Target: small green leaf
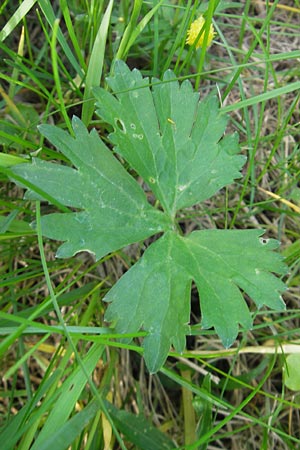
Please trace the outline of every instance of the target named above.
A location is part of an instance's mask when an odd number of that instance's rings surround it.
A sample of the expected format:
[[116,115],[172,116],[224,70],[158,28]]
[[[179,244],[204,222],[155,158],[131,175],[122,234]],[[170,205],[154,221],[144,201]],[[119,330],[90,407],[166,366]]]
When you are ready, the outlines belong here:
[[300,354],[298,353],[293,353],[287,357],[285,363],[286,361],[286,366],[284,369],[284,383],[288,389],[290,389],[293,391],[300,391]]
[[300,391],[300,354],[296,353],[292,354],[290,354],[286,359],[286,367],[284,371],[284,382],[287,388],[288,388],[294,391]]
[[28,163],[28,160],[25,159],[18,156],[7,154],[0,152],[0,167],[10,167],[24,163]]

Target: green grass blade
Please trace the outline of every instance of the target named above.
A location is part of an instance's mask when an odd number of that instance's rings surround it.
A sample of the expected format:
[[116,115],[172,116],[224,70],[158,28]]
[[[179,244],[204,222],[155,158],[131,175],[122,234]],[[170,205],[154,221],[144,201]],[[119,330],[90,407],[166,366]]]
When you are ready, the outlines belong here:
[[137,416],[125,410],[119,410],[113,405],[107,401],[105,401],[106,406],[114,421],[118,428],[131,443],[135,444],[137,449],[144,450],[174,449],[174,444],[169,438],[158,429],[151,425],[151,423],[142,415]]
[[300,87],[300,80],[292,83],[285,85],[281,87],[258,95],[227,106],[221,107],[221,111],[224,113],[237,110],[269,100],[295,91],[299,91]]
[[[60,428],[66,422],[79,398],[79,397],[87,382],[85,375],[80,367],[78,367],[64,383],[61,388],[61,393],[54,406],[41,431],[32,448],[32,450],[39,450],[45,441],[51,437],[54,431]],[[98,362],[104,348],[102,344],[94,344],[86,356],[83,360],[84,365],[87,372],[90,375]]]
[[142,5],[143,2],[140,0],[135,0],[134,2],[133,9],[131,15],[130,20],[125,30],[121,41],[116,55],[116,60],[126,58],[126,54],[128,43],[130,39],[132,33],[136,25],[140,12]]
[[115,60],[120,59],[124,59],[127,55],[132,45],[133,45],[137,38],[142,32],[157,11],[161,6],[163,4],[164,0],[162,0],[154,6],[132,30],[132,25],[130,26],[129,31],[130,31],[130,35],[128,38],[126,46],[126,48],[124,43],[125,50],[122,45],[122,53],[121,51],[117,53]]
[[86,64],[83,57],[82,53],[82,49],[81,49],[74,29],[70,12],[67,2],[67,0],[60,0],[60,4],[66,25],[67,26],[68,34],[72,42],[78,60],[83,70],[86,71]]
[[29,350],[14,364],[10,368],[5,374],[3,379],[6,381],[7,380],[16,372],[21,365],[29,359],[31,355],[33,355],[35,351],[39,348],[39,346],[49,338],[50,334],[45,334],[47,335],[43,336],[41,340],[40,340]]
[[81,434],[84,429],[95,416],[99,411],[100,408],[98,403],[96,401],[92,401],[91,403],[62,426],[56,427],[58,428],[53,428],[52,433],[48,437],[48,438],[39,444],[39,447],[31,447],[34,448],[38,448],[38,450],[53,450],[55,447],[55,450],[65,450],[68,446],[72,444],[77,437]]
[[92,89],[100,85],[102,73],[105,50],[107,36],[113,4],[113,0],[110,1],[105,12],[98,31],[95,40],[91,54],[85,82],[85,89],[83,98],[82,121],[87,125],[89,124],[94,111],[94,100],[92,94]]
[[[180,21],[180,25],[176,35],[168,56],[164,64],[162,72],[163,74],[171,65],[171,63],[175,55],[177,48],[181,48],[179,54],[181,55],[183,51],[185,43],[186,34],[186,30],[188,22],[188,18],[190,13],[192,2],[192,0],[188,0],[185,10],[184,14]],[[177,65],[180,61],[179,57],[176,64],[175,65],[175,74]]]
[[[193,394],[191,390],[184,387],[182,389],[182,401],[183,405],[184,423],[184,439],[186,445],[190,444],[194,442],[196,438],[196,426],[195,413],[192,402],[193,400]],[[181,370],[181,376],[189,382],[191,382],[191,372],[188,368],[187,370]]]
[[57,93],[60,103],[60,107],[62,115],[68,128],[70,133],[73,134],[73,131],[70,118],[69,117],[66,109],[65,104],[61,82],[59,74],[58,65],[58,56],[56,46],[59,29],[59,21],[60,20],[56,19],[53,25],[53,33],[50,46],[51,48],[51,57],[52,61],[53,75],[56,87]]
[[13,173],[9,168],[5,168],[0,166],[0,172],[2,172],[8,176],[10,178],[15,180],[30,189],[35,192],[46,200],[53,204],[59,208],[63,211],[68,212],[70,212],[70,209],[61,204],[52,197],[45,193],[40,189],[35,187],[34,185],[23,178]]
[[[58,41],[62,48],[70,63],[75,70],[78,75],[82,77],[84,76],[84,73],[73,53],[64,36],[60,28],[58,28],[57,33],[57,37]],[[47,21],[52,29],[54,28],[55,22],[57,20],[50,2],[47,0],[39,0],[39,5]]]
[[36,2],[36,0],[24,0],[3,28],[0,33],[0,42],[3,42],[14,30],[30,10]]
[[[207,45],[209,37],[210,25],[211,27],[214,12],[217,6],[218,6],[219,0],[211,0],[208,4],[208,8],[207,12],[205,16],[205,20],[203,41],[199,62],[197,70],[198,70],[198,73],[201,73],[203,69],[207,50]],[[195,86],[196,90],[198,90],[200,83],[200,75],[198,75],[196,79]]]

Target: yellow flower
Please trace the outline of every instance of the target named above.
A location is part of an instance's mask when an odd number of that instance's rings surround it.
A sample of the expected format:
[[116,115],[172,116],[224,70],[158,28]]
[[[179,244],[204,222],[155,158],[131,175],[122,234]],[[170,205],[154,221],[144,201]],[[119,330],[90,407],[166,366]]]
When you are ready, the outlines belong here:
[[[187,37],[186,42],[188,45],[192,46],[194,43],[197,39],[196,47],[197,48],[202,47],[204,39],[205,31],[205,27],[202,32],[202,33],[198,39],[198,41],[197,38],[198,37],[201,30],[205,23],[205,20],[202,15],[200,17],[193,22],[192,23],[187,33]],[[211,24],[209,28],[209,31],[207,43],[207,47],[209,47],[210,46],[215,35],[214,28],[212,24]]]

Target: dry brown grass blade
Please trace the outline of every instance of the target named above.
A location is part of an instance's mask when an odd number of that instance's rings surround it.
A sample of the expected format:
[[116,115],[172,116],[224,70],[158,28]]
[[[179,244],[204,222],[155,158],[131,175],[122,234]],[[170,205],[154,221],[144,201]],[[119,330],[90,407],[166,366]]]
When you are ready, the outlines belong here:
[[296,212],[299,213],[300,213],[300,207],[299,207],[293,203],[270,191],[264,189],[260,187],[257,189],[264,193],[277,200],[286,205]]
[[[300,13],[300,9],[295,7],[290,6],[286,5],[278,4],[277,3],[276,8],[280,9],[297,13]],[[255,0],[254,1],[253,3],[256,5],[262,6],[266,6],[266,2],[265,1]],[[272,2],[268,2],[268,6],[270,7],[273,6],[274,3]]]

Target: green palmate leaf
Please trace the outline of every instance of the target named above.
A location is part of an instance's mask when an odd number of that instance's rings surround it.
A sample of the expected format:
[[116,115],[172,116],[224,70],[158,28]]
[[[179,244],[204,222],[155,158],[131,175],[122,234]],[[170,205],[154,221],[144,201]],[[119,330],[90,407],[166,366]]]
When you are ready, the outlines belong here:
[[[14,173],[21,176],[59,201],[62,205],[76,207],[80,211],[62,214],[56,213],[42,217],[42,231],[45,236],[67,242],[58,249],[57,257],[69,257],[80,251],[86,250],[95,254],[97,259],[110,252],[132,243],[143,239],[168,227],[168,220],[161,212],[154,209],[148,202],[144,193],[138,184],[126,171],[101,140],[94,129],[90,134],[78,118],[73,118],[74,139],[68,133],[54,126],[44,125],[40,127],[41,133],[61,151],[79,170],[35,159],[31,165],[27,164],[21,165],[14,168]],[[27,197],[32,198],[38,197],[30,191]]]
[[149,87],[149,80],[142,77],[139,71],[135,70],[131,72],[123,62],[119,61],[115,68],[115,75],[108,79],[108,84],[115,91],[115,96],[100,88],[95,90],[98,102],[98,114],[113,126],[115,132],[110,135],[110,140],[116,145],[116,149],[146,181],[160,201],[165,211],[173,217],[178,209],[193,205],[208,198],[240,176],[240,170],[246,158],[236,154],[239,150],[237,134],[222,138],[227,122],[226,117],[219,112],[217,99],[212,97],[199,101],[199,94],[194,92],[191,83],[186,81],[179,85],[172,71],[166,71],[163,81],[153,80],[152,93]]
[[278,245],[278,241],[262,239],[262,230],[208,230],[196,231],[187,236],[178,235],[175,217],[177,211],[206,199],[239,176],[245,158],[239,154],[237,135],[224,136],[227,118],[219,112],[217,100],[210,97],[200,101],[189,82],[177,83],[173,72],[167,71],[162,82],[152,79],[152,85],[136,70],[130,71],[123,61],[115,64],[115,74],[107,81],[114,94],[100,88],[95,91],[98,101],[98,113],[114,128],[109,137],[116,150],[148,184],[164,211],[158,210],[149,204],[141,187],[106,146],[94,130],[89,133],[79,119],[73,118],[74,137],[56,127],[45,125],[40,128],[41,133],[70,160],[75,168],[34,159],[32,164],[24,164],[11,168],[17,180],[36,187],[36,192],[28,191],[27,198],[45,198],[64,206],[73,208],[72,212],[55,213],[42,217],[42,231],[45,236],[64,241],[57,253],[60,257],[70,256],[83,249],[95,253],[97,259],[112,251],[160,232],[164,232],[163,236],[147,248],[140,260],[124,275],[108,293],[105,299],[109,303],[105,320],[115,323],[117,333],[134,333],[142,328],[148,332],[143,344],[146,363],[151,372],[158,370],[165,361],[171,345],[181,353],[184,349],[186,336],[189,332],[191,282],[195,283],[199,293],[203,328],[214,327],[226,348],[234,342],[241,324],[246,330],[252,327],[252,318],[244,299],[244,293],[251,297],[259,309],[264,305],[279,310],[285,307],[280,295],[286,286],[274,274],[283,275],[286,270],[280,255],[273,251]]
[[144,340],[145,358],[149,370],[154,372],[160,368],[166,358],[171,344],[180,352],[184,351],[185,337],[189,330],[188,324],[190,315],[190,281],[194,280],[199,291],[203,328],[214,327],[226,347],[230,346],[237,336],[239,323],[248,330],[252,325],[252,320],[240,289],[248,293],[259,307],[265,304],[274,309],[283,309],[284,305],[279,292],[284,289],[284,284],[268,271],[280,273],[286,271],[280,255],[271,251],[278,245],[277,241],[261,239],[262,231],[254,230],[243,231],[239,230],[206,230],[194,232],[185,238],[169,231],[146,250],[143,256],[118,282],[108,293],[105,300],[111,302],[106,315],[107,320],[117,320],[116,330],[122,333],[133,332],[142,327],[150,333]]

